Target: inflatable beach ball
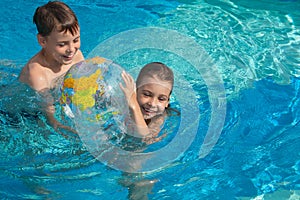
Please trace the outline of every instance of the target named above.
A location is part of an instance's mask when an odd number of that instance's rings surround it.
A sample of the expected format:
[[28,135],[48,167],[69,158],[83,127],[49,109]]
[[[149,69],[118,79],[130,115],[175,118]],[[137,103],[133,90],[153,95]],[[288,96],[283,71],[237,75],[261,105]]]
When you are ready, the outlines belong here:
[[100,57],[96,57],[81,62],[72,66],[64,78],[61,88],[61,96],[60,101],[65,114],[75,122],[75,125],[78,131],[83,132],[89,131],[92,132],[102,130],[113,125],[122,126],[123,119],[126,115],[128,111],[124,95],[119,86],[119,83],[123,82],[121,75],[123,69],[118,65],[110,60]]

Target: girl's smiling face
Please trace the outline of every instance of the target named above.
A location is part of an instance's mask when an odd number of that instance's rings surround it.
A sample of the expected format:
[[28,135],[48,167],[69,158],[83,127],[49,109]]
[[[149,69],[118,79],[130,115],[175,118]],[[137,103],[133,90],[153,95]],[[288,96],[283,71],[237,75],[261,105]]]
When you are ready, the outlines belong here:
[[148,83],[142,85],[137,88],[137,100],[142,112],[144,119],[150,119],[154,117],[163,113],[168,106],[169,104],[169,99],[171,91],[172,86],[171,84],[167,82],[159,81],[156,79],[151,80],[153,81],[147,81]]

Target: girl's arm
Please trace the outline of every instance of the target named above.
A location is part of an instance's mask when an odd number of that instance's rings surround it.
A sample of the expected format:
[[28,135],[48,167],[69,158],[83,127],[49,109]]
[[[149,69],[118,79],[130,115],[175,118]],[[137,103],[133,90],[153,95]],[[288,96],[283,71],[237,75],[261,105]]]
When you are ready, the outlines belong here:
[[132,77],[124,71],[122,73],[122,77],[124,81],[125,85],[124,87],[120,82],[120,87],[124,94],[128,104],[130,111],[131,116],[133,120],[135,123],[137,133],[139,137],[143,137],[144,138],[150,135],[150,131],[145,121],[139,105],[137,101],[136,92],[136,86],[134,81]]

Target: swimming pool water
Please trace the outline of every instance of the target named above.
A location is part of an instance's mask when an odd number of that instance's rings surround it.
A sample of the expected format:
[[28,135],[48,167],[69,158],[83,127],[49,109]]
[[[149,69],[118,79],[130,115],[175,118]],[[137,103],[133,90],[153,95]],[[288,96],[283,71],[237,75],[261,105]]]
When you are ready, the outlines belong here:
[[[225,104],[219,106],[226,106],[225,121],[216,144],[206,156],[199,158],[199,150],[209,129],[213,109],[211,93],[205,75],[200,73],[194,65],[184,58],[173,52],[150,48],[138,49],[121,55],[113,59],[126,69],[135,73],[134,69],[150,61],[159,60],[174,68],[180,78],[185,79],[193,89],[200,116],[187,116],[190,122],[200,117],[197,133],[190,146],[178,159],[168,166],[148,174],[125,174],[120,171],[110,168],[96,159],[89,153],[79,137],[66,132],[64,137],[43,122],[44,118],[39,112],[32,115],[17,108],[28,104],[31,91],[21,94],[21,89],[16,81],[21,68],[31,56],[40,49],[36,41],[36,32],[32,19],[35,8],[46,2],[42,1],[33,2],[17,1],[13,3],[4,0],[2,4],[0,23],[0,81],[1,85],[0,126],[0,195],[1,199],[127,199],[129,191],[139,193],[150,190],[148,199],[299,199],[300,169],[299,109],[300,65],[300,28],[299,1],[268,0],[254,1],[217,0],[207,1],[202,0],[188,1],[64,1],[76,12],[81,26],[82,50],[86,57],[101,43],[121,33],[141,28],[158,27],[167,30],[173,30],[194,41],[212,58],[224,85],[226,96]],[[168,140],[151,147],[157,148],[168,143]],[[169,44],[166,37],[166,43],[176,49],[176,43]],[[192,54],[193,46],[185,50]],[[150,180],[159,180],[153,186]],[[116,49],[122,46],[113,46],[108,48]],[[130,45],[134,41],[124,40]],[[180,96],[180,85],[176,95]]]

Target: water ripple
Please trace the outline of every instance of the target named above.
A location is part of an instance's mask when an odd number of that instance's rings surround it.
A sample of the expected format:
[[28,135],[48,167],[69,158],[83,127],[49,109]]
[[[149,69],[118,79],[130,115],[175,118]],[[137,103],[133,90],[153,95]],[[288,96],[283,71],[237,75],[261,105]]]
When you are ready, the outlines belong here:
[[214,58],[225,81],[229,85],[234,85],[226,91],[230,94],[252,86],[253,81],[261,80],[267,77],[271,77],[279,84],[290,84],[290,77],[299,77],[300,65],[299,59],[300,57],[300,38],[299,40],[300,31],[297,27],[293,18],[298,17],[296,13],[290,14],[279,12],[277,8],[266,10],[247,6],[245,3],[238,4],[232,1],[208,1],[207,3],[199,1],[197,5],[193,4],[185,4],[177,8],[177,12],[168,21],[168,25],[162,18],[160,25],[177,30],[189,35],[205,48],[208,53]]

